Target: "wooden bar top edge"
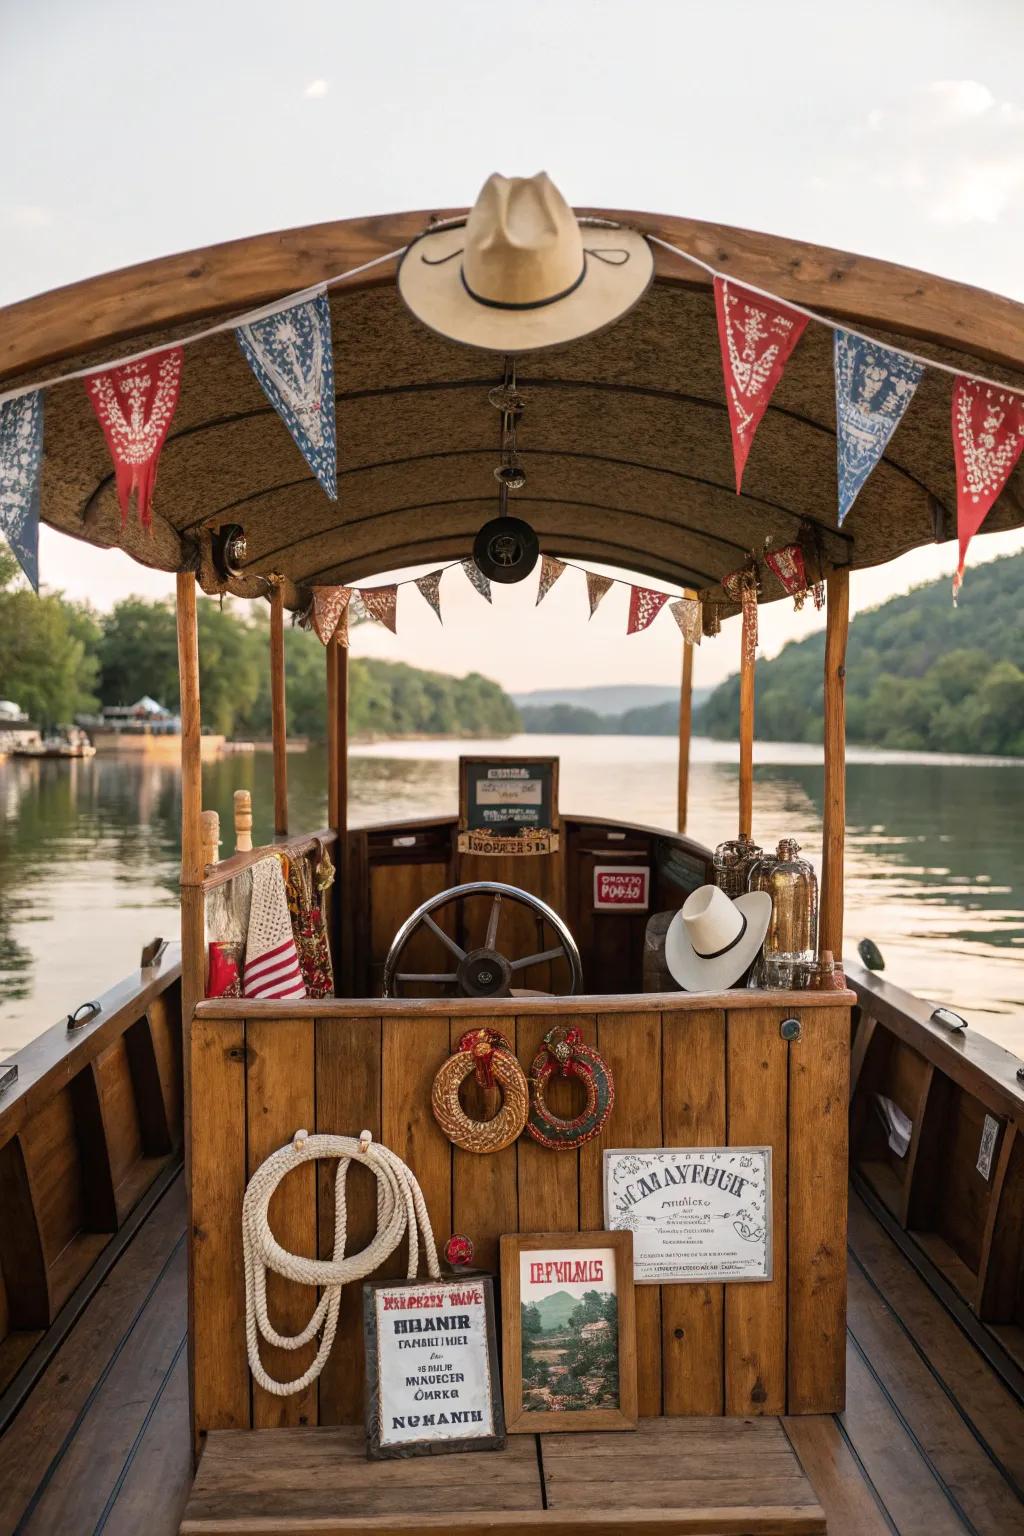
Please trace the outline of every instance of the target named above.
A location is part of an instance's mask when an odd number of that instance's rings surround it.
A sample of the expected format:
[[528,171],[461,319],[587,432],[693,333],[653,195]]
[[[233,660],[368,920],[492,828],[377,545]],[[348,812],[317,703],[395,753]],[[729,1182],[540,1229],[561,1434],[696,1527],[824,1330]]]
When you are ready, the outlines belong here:
[[798,1012],[802,1009],[851,1008],[857,1002],[854,992],[762,991],[739,989],[727,993],[633,993],[629,994],[494,998],[483,1001],[466,997],[415,999],[378,997],[307,999],[289,1003],[240,999],[211,999],[198,1003],[196,1017],[211,1019],[320,1017],[446,1016],[482,1014],[500,1017],[529,1014],[672,1012],[723,1009],[734,1011],[768,1008]]

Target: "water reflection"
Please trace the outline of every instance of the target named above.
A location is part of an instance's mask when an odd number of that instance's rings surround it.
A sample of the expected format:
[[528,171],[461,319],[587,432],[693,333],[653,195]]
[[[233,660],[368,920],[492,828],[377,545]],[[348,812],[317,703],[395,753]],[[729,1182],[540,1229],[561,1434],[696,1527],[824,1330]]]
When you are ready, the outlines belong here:
[[[973,1024],[1024,1055],[1024,902],[1021,889],[1020,767],[852,752],[847,777],[847,951],[868,934],[880,945],[893,981],[964,1011]],[[90,762],[0,761],[0,1056],[136,965],[140,945],[156,933],[175,933],[180,784],[176,765],[98,757]],[[675,748],[669,738],[532,738],[500,743],[473,743],[470,751],[527,751],[561,756],[561,805],[575,814],[605,815],[670,827],[675,819]],[[355,749],[350,766],[352,824],[455,812],[458,742],[416,742]],[[754,834],[763,845],[793,835],[815,861],[820,857],[823,783],[820,755],[806,747],[764,749],[756,770]],[[734,746],[697,741],[691,777],[690,832],[709,845],[734,834],[737,780]],[[232,793],[241,786],[252,791],[257,841],[271,833],[272,767],[268,753],[226,757],[204,768],[204,804],[220,812],[226,852],[231,848]],[[323,750],[288,754],[291,825],[310,831],[326,821],[326,770]]]

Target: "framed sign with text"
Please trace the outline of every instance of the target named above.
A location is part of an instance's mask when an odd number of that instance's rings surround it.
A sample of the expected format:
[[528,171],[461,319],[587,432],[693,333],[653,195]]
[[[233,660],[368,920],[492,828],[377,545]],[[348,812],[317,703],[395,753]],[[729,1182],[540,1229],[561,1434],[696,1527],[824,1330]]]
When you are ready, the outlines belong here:
[[649,906],[650,866],[615,864],[601,865],[594,866],[594,879],[593,902],[595,911],[646,912]]
[[772,1275],[772,1168],[770,1147],[610,1149],[604,1151],[605,1225],[611,1230],[629,1229],[633,1233],[634,1278],[636,1284],[695,1282],[771,1281]]
[[459,763],[459,801],[458,852],[491,855],[521,855],[554,853],[559,849],[558,786],[558,758],[493,758],[461,757]]
[[363,1284],[366,1357],[366,1409],[367,1455],[372,1459],[504,1448],[505,1430],[498,1366],[492,1280],[488,1277],[458,1277],[419,1282],[372,1281]]

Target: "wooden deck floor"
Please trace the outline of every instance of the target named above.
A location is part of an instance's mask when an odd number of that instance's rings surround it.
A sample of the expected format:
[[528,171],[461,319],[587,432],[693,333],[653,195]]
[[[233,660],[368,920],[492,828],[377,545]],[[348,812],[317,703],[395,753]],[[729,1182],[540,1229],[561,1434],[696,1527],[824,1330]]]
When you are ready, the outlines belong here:
[[[995,1536],[1024,1531],[1024,1410],[863,1205],[853,1196],[851,1210],[847,1412],[838,1417],[784,1419],[782,1424],[828,1517],[831,1536],[947,1536],[964,1532]],[[0,1536],[138,1536],[176,1536],[191,1479],[187,1423],[185,1332],[185,1201],[180,1178],[160,1201],[66,1338],[0,1443]]]

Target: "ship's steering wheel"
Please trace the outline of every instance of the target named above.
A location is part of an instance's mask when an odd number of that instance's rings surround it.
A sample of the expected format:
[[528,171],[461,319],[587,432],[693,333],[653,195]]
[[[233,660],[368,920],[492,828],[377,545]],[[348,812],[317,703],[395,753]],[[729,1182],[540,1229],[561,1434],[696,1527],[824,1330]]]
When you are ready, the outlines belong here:
[[[512,981],[533,966],[563,959],[569,966],[569,985],[561,995],[573,995],[582,989],[582,969],[577,945],[563,920],[542,900],[521,889],[498,882],[478,881],[456,886],[425,901],[402,923],[391,944],[384,966],[383,997],[404,996],[404,984],[420,983],[445,986],[447,995],[485,998],[516,996]],[[435,919],[436,911],[453,903],[458,905],[481,895],[492,897],[483,946],[466,951]],[[516,903],[532,911],[537,921],[538,950],[518,958],[510,958],[497,948],[498,930],[504,902]],[[416,972],[400,970],[401,957],[411,938],[422,926],[430,930],[456,961],[452,971]],[[544,924],[552,929],[558,944],[544,949]],[[464,932],[464,927],[456,921],[455,932]]]

